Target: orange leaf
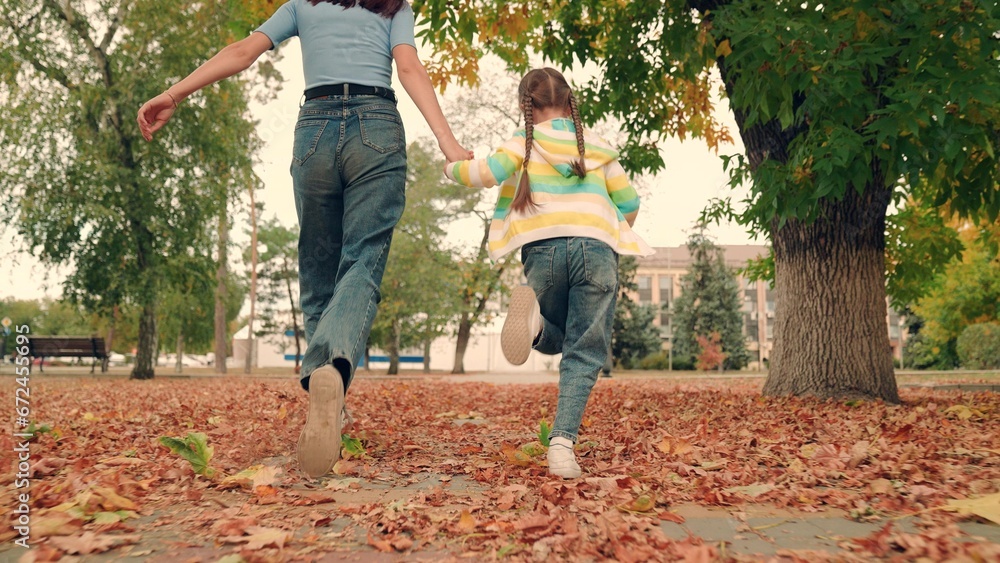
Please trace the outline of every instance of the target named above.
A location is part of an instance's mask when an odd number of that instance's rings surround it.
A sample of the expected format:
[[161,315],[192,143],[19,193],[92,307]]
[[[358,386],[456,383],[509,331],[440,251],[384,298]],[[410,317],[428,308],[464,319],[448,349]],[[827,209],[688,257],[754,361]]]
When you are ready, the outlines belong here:
[[477,525],[476,519],[471,514],[468,510],[462,510],[457,526],[460,531],[466,533],[471,533],[476,529]]

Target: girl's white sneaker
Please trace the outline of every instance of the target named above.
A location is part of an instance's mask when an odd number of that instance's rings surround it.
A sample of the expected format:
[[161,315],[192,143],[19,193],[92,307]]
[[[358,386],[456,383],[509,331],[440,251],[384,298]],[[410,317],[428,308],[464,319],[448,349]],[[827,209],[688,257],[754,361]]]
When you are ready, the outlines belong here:
[[563,437],[555,437],[550,440],[550,445],[547,454],[549,469],[549,473],[564,478],[577,478],[581,476],[582,472],[576,460],[572,442],[568,439]]

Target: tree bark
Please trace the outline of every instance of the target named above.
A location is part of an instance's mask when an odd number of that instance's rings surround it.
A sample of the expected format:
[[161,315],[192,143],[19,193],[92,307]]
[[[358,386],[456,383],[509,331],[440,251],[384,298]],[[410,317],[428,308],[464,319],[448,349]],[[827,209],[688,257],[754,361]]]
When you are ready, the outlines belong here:
[[250,310],[248,323],[247,346],[247,352],[244,370],[244,374],[250,374],[254,365],[255,347],[255,340],[253,330],[254,326],[257,284],[257,263],[258,259],[257,244],[257,229],[255,196],[254,192],[255,188],[252,184],[250,190],[250,211],[251,233],[251,274],[250,297]]
[[295,298],[291,281],[291,268],[288,262],[288,258],[286,255],[283,260],[283,276],[286,282],[286,290],[288,295],[291,310],[295,349],[296,355],[294,365],[294,373],[300,373],[301,345],[299,331],[299,326],[297,322],[298,316],[298,312],[295,302]]
[[388,351],[389,361],[388,375],[398,375],[399,371],[400,342],[401,330],[398,320],[394,320],[391,326],[391,338]]
[[471,325],[468,312],[463,312],[459,324],[457,334],[457,339],[455,356],[452,374],[464,374],[464,357],[467,349],[471,334]]
[[184,339],[183,332],[178,332],[176,344],[176,350],[175,373],[183,373],[183,363],[184,343]]
[[228,276],[228,248],[229,232],[227,203],[223,202],[218,221],[218,266],[216,274],[217,287],[215,292],[214,333],[215,373],[222,374],[227,373],[228,342],[228,329],[226,319],[226,303],[228,290],[227,286]]
[[[763,391],[764,395],[811,395],[823,398],[854,399],[879,399],[892,403],[899,403],[886,321],[884,252],[885,248],[885,218],[892,191],[876,161],[872,161],[872,179],[860,195],[851,185],[842,201],[823,200],[818,220],[808,223],[792,219],[780,228],[776,219],[769,228],[774,253],[776,299],[774,348],[769,359],[769,372]],[[777,119],[747,127],[745,113],[734,106],[733,110],[752,170],[756,170],[766,159],[787,163],[789,144],[806,128],[802,123],[783,130]],[[734,78],[740,70],[729,67],[724,57],[716,60],[729,97],[733,99]]]
[[431,357],[430,359],[431,347],[431,339],[424,340],[423,353],[423,373],[430,373],[430,365]]
[[[463,296],[462,308],[463,312],[458,327],[455,357],[452,374],[464,374],[464,358],[471,336],[472,326],[477,323],[486,309],[486,305],[494,292],[496,286],[494,282],[500,279],[506,267],[504,262],[500,267],[490,270],[488,283],[474,309],[470,310],[475,293],[475,289],[481,281],[477,276],[471,280]],[[483,216],[483,234],[476,260],[482,262],[488,255],[488,240],[491,221],[488,216]]]
[[881,186],[869,186],[861,196],[852,188],[843,201],[823,204],[825,217],[809,225],[794,220],[772,231],[776,272],[775,345],[770,357],[770,369],[763,389],[764,395],[814,395],[822,398],[882,400],[892,403],[899,401],[886,322],[884,239],[886,208],[892,191]]
[[105,364],[107,364],[113,349],[113,345],[116,325],[118,317],[119,308],[116,304],[112,309],[112,313],[107,332],[105,350]]
[[138,379],[143,380],[152,379],[155,374],[155,368],[157,348],[157,327],[155,305],[152,301],[144,305],[139,324],[139,336],[136,359],[136,363],[130,375],[130,379]]

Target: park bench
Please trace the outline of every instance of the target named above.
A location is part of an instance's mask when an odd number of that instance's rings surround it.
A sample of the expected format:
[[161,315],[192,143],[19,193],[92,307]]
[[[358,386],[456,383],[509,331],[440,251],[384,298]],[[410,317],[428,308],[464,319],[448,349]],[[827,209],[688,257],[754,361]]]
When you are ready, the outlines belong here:
[[33,358],[40,358],[39,369],[43,372],[44,358],[61,357],[88,358],[95,358],[90,369],[93,374],[97,360],[101,360],[101,373],[106,372],[108,367],[108,356],[103,338],[95,337],[63,336],[30,336],[29,341],[29,355]]

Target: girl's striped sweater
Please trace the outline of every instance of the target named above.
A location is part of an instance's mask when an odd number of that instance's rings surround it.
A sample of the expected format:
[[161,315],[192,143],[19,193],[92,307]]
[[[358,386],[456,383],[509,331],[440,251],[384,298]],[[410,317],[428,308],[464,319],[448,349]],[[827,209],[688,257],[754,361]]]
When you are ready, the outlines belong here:
[[618,154],[606,141],[588,130],[584,130],[586,178],[580,178],[572,172],[572,163],[579,158],[574,124],[570,119],[558,118],[535,125],[533,131],[533,145],[527,169],[529,174],[533,199],[538,206],[537,210],[521,213],[509,209],[517,187],[524,158],[526,135],[523,129],[519,130],[492,155],[484,159],[462,161],[447,164],[445,173],[448,178],[468,187],[490,187],[500,184],[500,192],[489,233],[489,254],[495,260],[528,243],[558,237],[586,237],[603,241],[618,253],[645,256],[654,252],[630,227],[624,216],[639,209],[639,198],[626,173],[617,160]]

